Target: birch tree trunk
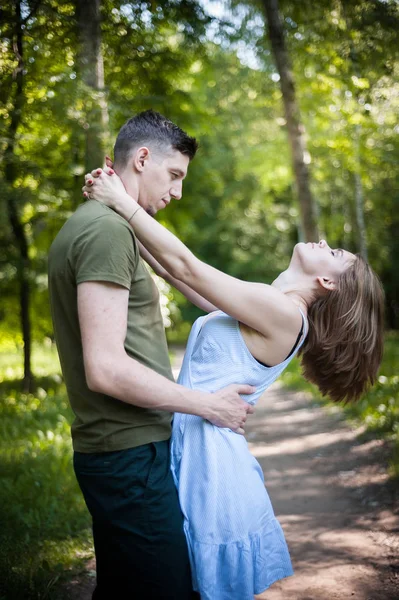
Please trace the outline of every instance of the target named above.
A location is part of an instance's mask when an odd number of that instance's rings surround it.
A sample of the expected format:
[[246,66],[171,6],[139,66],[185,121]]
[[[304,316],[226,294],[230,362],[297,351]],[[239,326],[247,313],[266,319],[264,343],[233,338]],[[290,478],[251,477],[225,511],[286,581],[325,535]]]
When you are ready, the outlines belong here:
[[[366,261],[368,257],[367,238],[364,214],[364,194],[361,176],[361,147],[360,145],[362,128],[360,124],[356,124],[355,128],[353,145],[354,149],[354,161],[355,165],[354,170],[356,223],[358,234],[358,251]],[[340,7],[346,25],[347,37],[349,41],[350,49],[349,53],[352,71],[357,77],[361,77],[359,70],[357,54],[355,46],[350,35],[351,27],[350,21],[346,13],[344,2],[339,2],[338,6]]]
[[300,119],[300,113],[296,98],[295,87],[291,65],[285,43],[283,27],[279,9],[278,0],[262,0],[267,21],[270,43],[280,77],[280,82],[283,99],[285,117],[291,149],[293,169],[300,208],[302,230],[305,241],[318,241],[318,230],[316,222],[316,214],[315,205],[310,188],[310,176],[307,158],[309,155],[306,149],[305,132]]
[[364,259],[368,260],[367,239],[364,215],[364,195],[361,177],[360,145],[360,136],[361,130],[359,125],[356,125],[355,132],[354,148],[355,158],[355,170],[354,174],[355,186],[355,196],[356,218],[357,229],[359,234],[359,239],[358,244],[359,252]]

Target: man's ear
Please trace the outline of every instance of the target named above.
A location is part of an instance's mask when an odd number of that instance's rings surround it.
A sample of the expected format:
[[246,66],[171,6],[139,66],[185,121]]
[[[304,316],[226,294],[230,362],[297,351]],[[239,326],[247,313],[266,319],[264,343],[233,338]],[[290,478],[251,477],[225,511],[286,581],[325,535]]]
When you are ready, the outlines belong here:
[[331,291],[336,289],[336,285],[335,281],[327,277],[322,277],[320,276],[316,278],[319,284],[319,285],[327,291]]
[[146,147],[140,147],[136,152],[133,163],[135,168],[138,172],[142,172],[145,168],[146,164],[150,157],[150,150]]
[[107,155],[106,154],[104,163],[106,167],[113,169],[114,168],[114,164],[111,158]]

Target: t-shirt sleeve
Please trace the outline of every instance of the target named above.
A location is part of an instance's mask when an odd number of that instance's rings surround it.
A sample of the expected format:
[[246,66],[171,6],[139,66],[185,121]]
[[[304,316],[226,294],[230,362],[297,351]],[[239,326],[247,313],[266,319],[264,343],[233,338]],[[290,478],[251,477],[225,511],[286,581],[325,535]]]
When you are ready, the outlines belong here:
[[84,230],[76,238],[74,243],[72,264],[77,284],[89,281],[104,281],[114,283],[130,289],[133,277],[139,258],[139,250],[133,233],[129,226],[121,219],[106,215],[95,219],[85,226]]

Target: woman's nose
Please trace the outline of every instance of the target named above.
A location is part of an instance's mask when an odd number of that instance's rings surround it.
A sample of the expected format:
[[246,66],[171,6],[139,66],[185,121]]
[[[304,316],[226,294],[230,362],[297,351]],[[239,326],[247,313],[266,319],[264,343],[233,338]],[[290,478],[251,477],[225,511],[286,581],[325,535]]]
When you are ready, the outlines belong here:
[[322,249],[323,248],[327,246],[327,244],[326,240],[323,239],[319,241],[319,245]]

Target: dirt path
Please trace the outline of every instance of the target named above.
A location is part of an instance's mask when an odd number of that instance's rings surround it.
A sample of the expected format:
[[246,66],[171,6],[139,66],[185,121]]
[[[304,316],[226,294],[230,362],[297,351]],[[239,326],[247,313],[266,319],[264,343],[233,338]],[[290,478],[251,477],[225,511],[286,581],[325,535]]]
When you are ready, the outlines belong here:
[[327,414],[326,409],[313,406],[303,394],[288,393],[275,385],[264,396],[258,405],[255,417],[247,427],[247,437],[251,450],[262,466],[265,474],[266,485],[276,513],[285,532],[295,571],[294,576],[275,584],[258,598],[264,600],[328,600],[349,598],[359,600],[399,600],[399,520],[398,491],[388,481],[386,470],[389,449],[378,440],[360,441],[361,429],[352,429],[343,421],[339,411]]
[[[264,470],[266,483],[275,511],[285,532],[296,575],[273,585],[268,591],[257,597],[258,600],[399,600],[399,493],[388,480],[387,471],[388,449],[381,441],[359,439],[362,429],[352,429],[344,423],[339,412],[328,413],[325,409],[313,406],[303,394],[287,392],[276,384],[259,401],[255,415],[248,421],[246,432],[250,448]],[[90,600],[93,578],[86,575],[69,583],[69,600]],[[176,373],[182,353],[177,351],[175,357]],[[87,569],[94,569],[92,561]]]

